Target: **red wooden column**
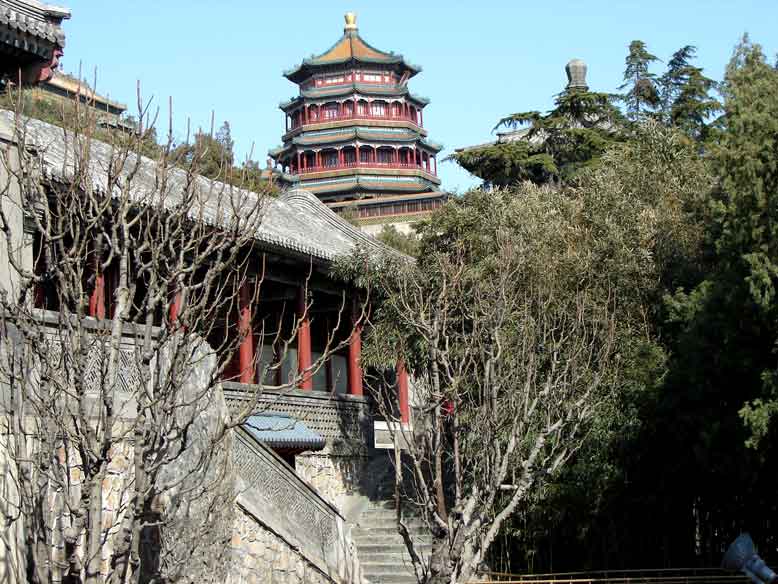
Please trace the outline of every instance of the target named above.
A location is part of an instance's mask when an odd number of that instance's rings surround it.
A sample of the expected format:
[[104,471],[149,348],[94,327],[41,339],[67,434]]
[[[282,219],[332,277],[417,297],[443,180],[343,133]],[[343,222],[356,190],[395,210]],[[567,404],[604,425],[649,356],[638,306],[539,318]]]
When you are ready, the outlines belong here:
[[169,322],[171,326],[175,326],[182,309],[182,305],[183,299],[181,291],[176,291],[173,296],[169,309]]
[[313,380],[310,371],[306,372],[312,365],[311,333],[310,326],[310,317],[306,308],[306,287],[303,285],[298,288],[298,305],[297,316],[299,324],[297,335],[297,349],[298,373],[303,376],[298,387],[303,390],[312,390],[313,384]]
[[239,355],[240,383],[255,383],[254,346],[251,303],[252,296],[248,282],[243,282],[240,287],[239,294],[239,307],[238,332],[241,338],[239,349]]
[[433,157],[434,171],[434,173],[437,177],[437,161],[436,157]]
[[352,304],[352,322],[353,328],[349,344],[348,359],[348,393],[352,395],[363,396],[362,370],[360,361],[361,359],[361,345],[362,323],[357,321],[361,315],[359,314],[356,300]]
[[403,360],[399,360],[396,367],[397,383],[398,398],[400,414],[400,419],[402,424],[408,424],[410,421],[409,393],[408,374]]
[[89,299],[89,316],[99,319],[105,319],[105,276],[101,268],[101,259],[98,255],[98,251],[92,243],[92,265],[95,278],[94,287]]

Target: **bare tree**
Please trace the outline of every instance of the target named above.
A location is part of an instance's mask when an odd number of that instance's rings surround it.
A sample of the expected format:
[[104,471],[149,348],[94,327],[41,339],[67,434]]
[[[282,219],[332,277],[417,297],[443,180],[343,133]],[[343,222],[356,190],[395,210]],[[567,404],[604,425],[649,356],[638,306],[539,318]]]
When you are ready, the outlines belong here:
[[[596,405],[616,375],[614,302],[606,274],[600,274],[592,260],[590,235],[579,221],[581,206],[554,190],[527,186],[512,193],[473,194],[463,203],[452,203],[423,231],[422,251],[417,262],[376,265],[367,279],[374,283],[372,332],[365,341],[365,361],[380,371],[381,366],[402,359],[412,376],[414,412],[410,425],[401,423],[394,393],[385,389],[393,381],[377,373],[371,386],[396,443],[398,528],[408,547],[419,582],[440,583],[468,582],[478,570],[505,520],[531,500],[577,449]],[[433,544],[431,555],[422,554],[407,521],[416,514],[428,525]],[[356,258],[356,264],[366,265],[365,258]]]
[[[244,325],[261,298],[266,262],[255,241],[268,197],[230,186],[232,165],[224,160],[221,181],[209,181],[198,175],[199,163],[208,153],[197,149],[183,168],[171,163],[172,129],[157,161],[137,155],[150,129],[148,108],[139,98],[139,127],[136,135],[113,134],[108,142],[95,140],[97,125],[93,108],[77,106],[58,130],[5,111],[13,133],[0,153],[0,224],[7,272],[0,301],[3,449],[7,485],[2,495],[6,564],[32,582],[223,582],[235,494],[230,455],[231,429],[257,410],[263,380],[282,367],[311,303],[307,300],[301,317],[294,308],[272,323],[262,322],[259,334],[272,345],[275,359],[253,362],[250,378],[258,380],[239,411],[227,412],[219,381],[235,373],[235,355],[251,330]],[[316,371],[338,346],[333,332],[321,357],[303,371],[295,371],[273,389],[291,389]]]

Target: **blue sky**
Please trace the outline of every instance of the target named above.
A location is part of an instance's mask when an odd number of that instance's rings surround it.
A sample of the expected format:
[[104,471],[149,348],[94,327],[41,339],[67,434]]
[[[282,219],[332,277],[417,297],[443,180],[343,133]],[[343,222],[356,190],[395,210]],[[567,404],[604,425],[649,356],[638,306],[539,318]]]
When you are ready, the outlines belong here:
[[[136,109],[136,83],[140,82],[143,94],[161,108],[162,130],[167,129],[168,97],[173,99],[174,136],[184,139],[188,118],[194,126],[208,126],[213,111],[217,125],[229,120],[239,156],[244,157],[253,146],[255,159],[264,160],[268,149],[279,144],[285,122],[277,104],[295,94],[297,88],[281,75],[307,55],[323,52],[342,35],[344,12],[356,11],[361,36],[379,49],[398,52],[424,70],[409,82],[413,92],[432,99],[423,117],[431,138],[445,146],[444,156],[457,147],[488,141],[497,119],[512,112],[550,108],[553,96],[565,86],[564,64],[572,58],[583,58],[589,65],[588,83],[593,90],[614,91],[620,83],[627,46],[632,39],[642,39],[659,58],[667,60],[672,52],[687,43],[698,46],[698,62],[712,78],[720,79],[736,42],[745,31],[772,57],[778,49],[778,0],[572,1],[445,1],[407,2],[293,0],[288,2],[179,0],[58,0],[72,9],[73,18],[65,23],[67,41],[63,70],[84,75],[90,82],[97,70],[97,90]],[[450,161],[438,166],[444,189],[462,190],[478,181]]]

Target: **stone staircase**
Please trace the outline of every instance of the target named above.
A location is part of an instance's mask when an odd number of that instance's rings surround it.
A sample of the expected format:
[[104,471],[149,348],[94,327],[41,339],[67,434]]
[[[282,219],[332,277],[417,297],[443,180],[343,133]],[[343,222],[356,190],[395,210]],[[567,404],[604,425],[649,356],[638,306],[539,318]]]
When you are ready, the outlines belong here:
[[[358,553],[365,578],[371,584],[413,584],[417,582],[407,548],[396,527],[396,515],[393,502],[384,500],[370,502],[360,516],[352,530],[352,536],[357,547]],[[426,558],[431,551],[431,536],[419,518],[408,518],[407,523],[414,541],[418,542],[417,553]]]

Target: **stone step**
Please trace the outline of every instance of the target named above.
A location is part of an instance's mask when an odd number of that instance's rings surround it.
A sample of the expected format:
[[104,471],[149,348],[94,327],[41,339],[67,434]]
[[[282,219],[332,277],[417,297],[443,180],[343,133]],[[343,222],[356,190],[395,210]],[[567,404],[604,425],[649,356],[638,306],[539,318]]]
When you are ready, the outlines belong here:
[[365,577],[370,584],[416,584],[417,582],[415,577],[411,574],[393,574],[370,576],[365,573]]
[[[406,563],[410,566],[410,557],[407,552],[407,549],[399,552],[375,552],[360,554],[360,561],[361,565],[367,564],[398,564]],[[421,553],[422,559],[426,559],[430,553],[418,552],[416,553]]]
[[[385,515],[365,512],[359,518],[358,523],[361,525],[372,525],[387,524],[395,525],[397,522],[397,517],[393,511]],[[427,524],[419,517],[406,515],[403,519],[403,523],[410,525],[418,525],[422,526]]]
[[[359,524],[361,525],[352,529],[352,536],[356,537],[369,535],[373,535],[377,536],[381,535],[390,536],[397,536],[402,537],[396,525],[384,525],[380,524],[370,525]],[[429,530],[424,526],[420,525],[416,526],[412,525],[408,527],[408,532],[413,536],[429,536]]]
[[[352,539],[358,543],[371,543],[384,541],[391,542],[404,542],[402,536],[396,531],[388,531],[384,532],[377,529],[352,531]],[[432,539],[428,533],[410,531],[410,537],[414,542],[431,543]]]
[[361,565],[365,573],[378,574],[393,573],[399,570],[413,571],[412,563],[409,558],[400,558],[402,559],[386,562],[378,562],[370,561],[362,562]]
[[[360,561],[369,559],[374,554],[394,554],[396,555],[407,554],[407,549],[404,543],[397,541],[396,543],[380,542],[362,543],[357,545]],[[425,543],[415,545],[416,552],[422,554],[427,554],[431,553],[432,545]]]

